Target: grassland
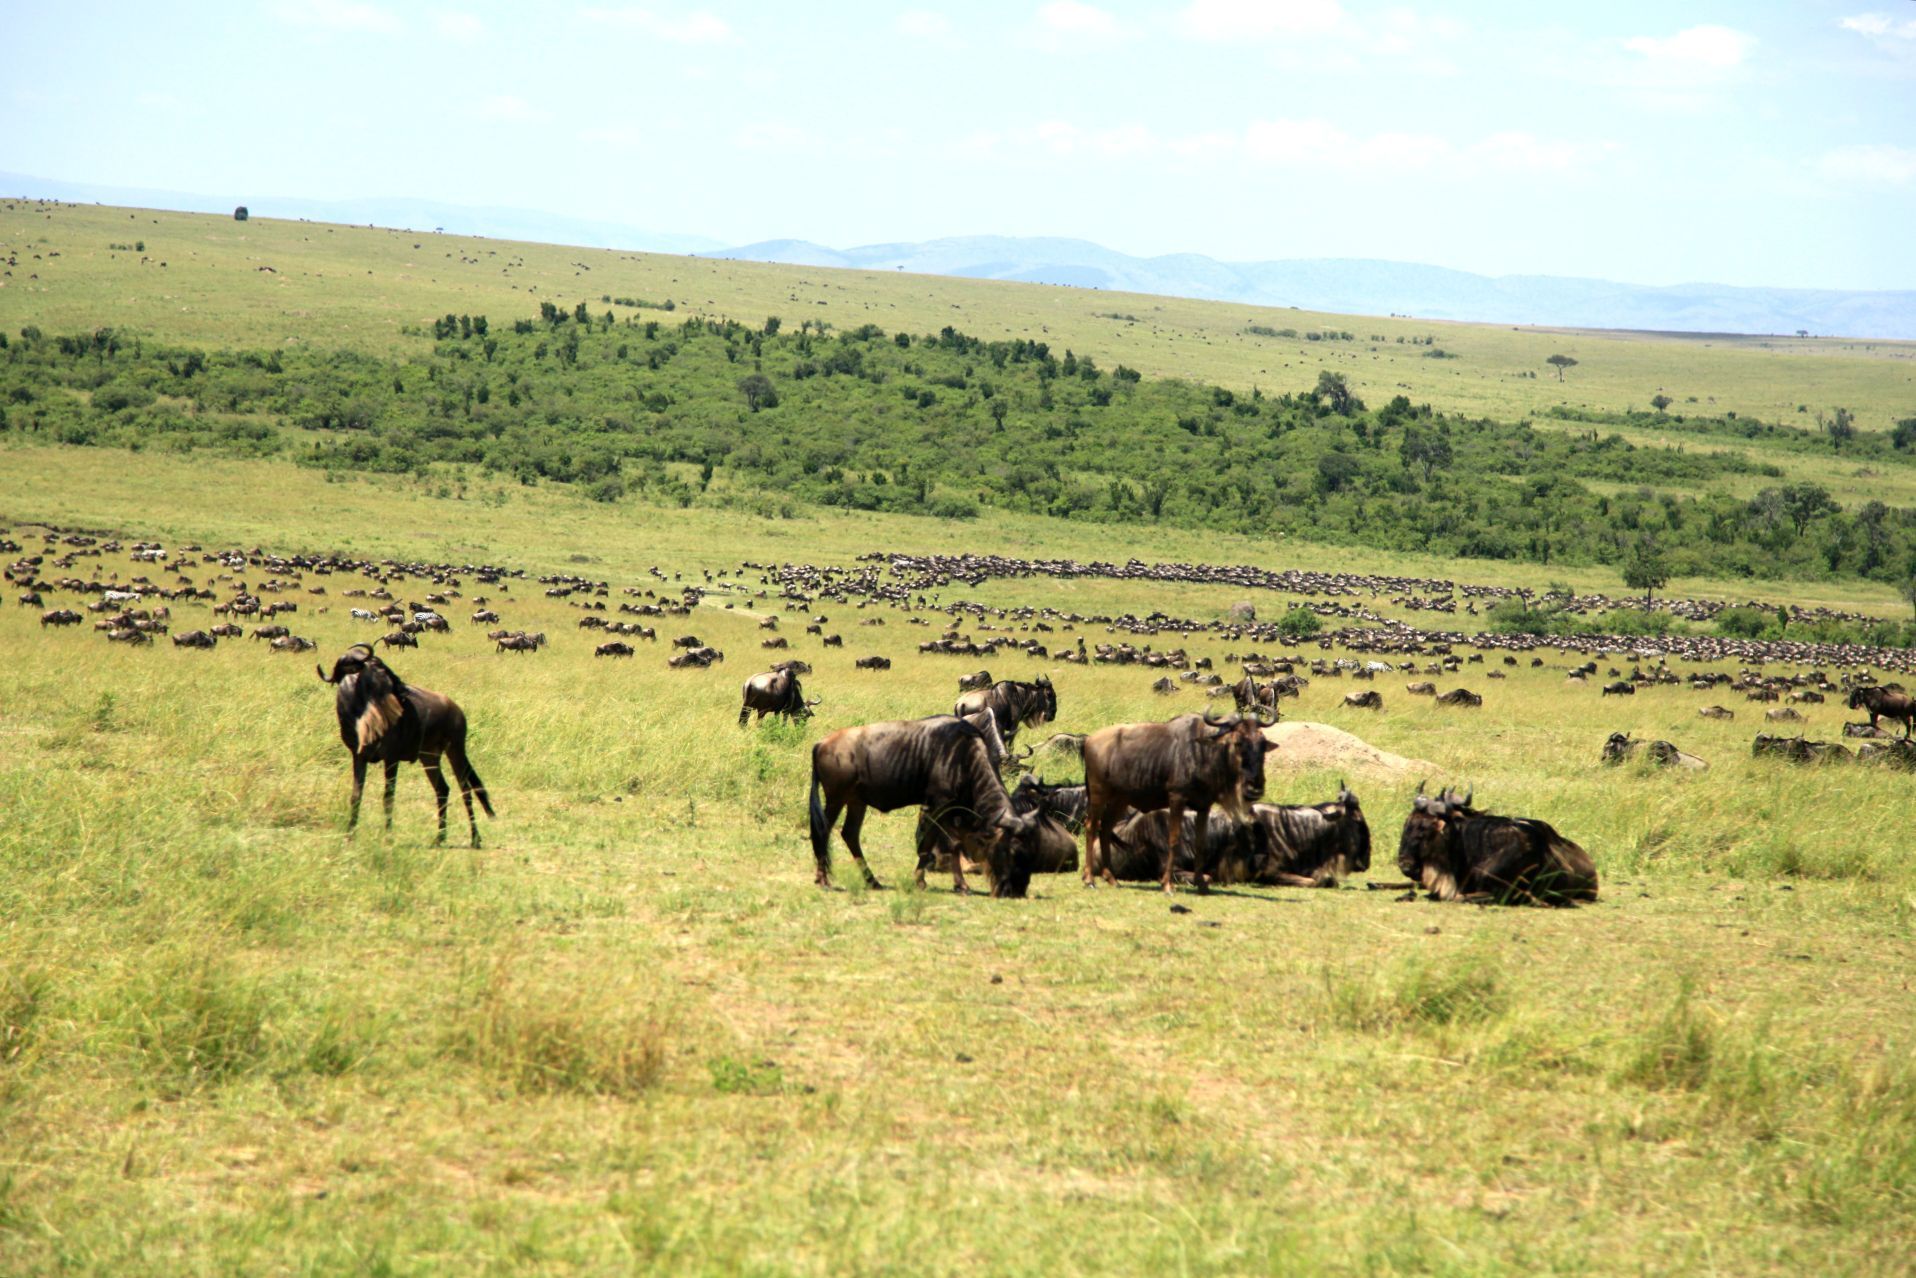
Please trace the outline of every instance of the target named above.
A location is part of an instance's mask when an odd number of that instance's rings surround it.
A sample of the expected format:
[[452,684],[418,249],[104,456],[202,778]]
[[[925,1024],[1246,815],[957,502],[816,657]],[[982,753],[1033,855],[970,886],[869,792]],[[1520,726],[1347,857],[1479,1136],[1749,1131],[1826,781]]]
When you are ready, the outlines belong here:
[[[539,303],[623,297],[676,306],[674,314],[722,316],[753,323],[777,314],[792,326],[809,317],[845,330],[866,323],[921,333],[952,326],[983,339],[1037,339],[1156,375],[1278,392],[1308,389],[1323,368],[1345,373],[1362,396],[1379,404],[1400,393],[1437,408],[1513,420],[1559,405],[1608,411],[1642,408],[1660,391],[1684,407],[1792,422],[1842,404],[1870,431],[1916,413],[1916,343],[1783,338],[1681,337],[1327,315],[1292,310],[1019,284],[710,260],[497,241],[416,231],[45,203],[0,199],[0,248],[16,260],[0,278],[0,326],[11,332],[30,322],[52,331],[82,331],[107,323],[172,339],[257,348],[297,342],[386,353],[449,311],[514,316],[535,313]],[[1559,352],[1581,361],[1560,384],[1545,359]],[[1353,332],[1353,341],[1308,341],[1305,333]],[[1293,338],[1259,336],[1252,327],[1297,331]],[[1457,359],[1430,359],[1424,337]]]
[[[719,594],[681,624],[732,654],[717,671],[673,672],[650,646],[632,663],[595,661],[572,608],[523,581],[492,597],[510,625],[552,634],[550,652],[496,655],[473,626],[394,661],[409,679],[456,694],[474,721],[473,755],[500,809],[482,850],[433,847],[425,782],[405,774],[395,831],[341,838],[347,777],[326,690],[305,663],[238,640],[209,653],[111,648],[91,632],[46,632],[9,602],[0,625],[0,1272],[682,1273],[1907,1273],[1916,1180],[1916,944],[1907,777],[1864,769],[1797,769],[1748,757],[1750,726],[1696,719],[1697,694],[1663,687],[1617,705],[1528,666],[1489,684],[1481,713],[1451,717],[1384,684],[1385,713],[1340,710],[1338,681],[1316,681],[1293,709],[1474,784],[1487,805],[1544,815],[1591,850],[1604,876],[1604,902],[1575,912],[1484,911],[1395,902],[1387,892],[1220,893],[1174,915],[1158,893],[1043,880],[1025,903],[907,890],[815,892],[801,829],[806,745],[831,726],[942,709],[967,661],[918,655],[907,617],[824,604],[847,649],[794,636],[825,705],[807,727],[732,727],[767,601]],[[763,559],[843,562],[869,549],[961,550],[1327,565],[1322,547],[1002,517],[978,525],[849,513],[778,519],[583,501],[562,488],[478,485],[461,501],[405,478],[337,481],[284,464],[13,446],[0,451],[0,525],[46,520],[222,545],[508,564],[648,586],[647,566],[689,573]],[[1145,671],[999,659],[998,674],[1051,673],[1067,731],[1197,706],[1154,696]],[[1027,579],[945,592],[1003,603],[1214,615],[1242,591]],[[1713,765],[1694,777],[1595,767],[1601,737],[1614,728],[1672,738]],[[1414,775],[1355,774],[1385,879]],[[364,636],[333,577],[294,619],[325,656]],[[1285,802],[1325,797],[1338,775],[1279,754],[1270,792]],[[868,826],[875,869],[907,882],[909,817]],[[1437,573],[1456,566],[1356,551],[1333,566]],[[1835,736],[1840,709],[1810,706],[1812,736]],[[868,650],[895,658],[884,675],[851,669]],[[180,606],[174,629],[204,624],[204,607]]]

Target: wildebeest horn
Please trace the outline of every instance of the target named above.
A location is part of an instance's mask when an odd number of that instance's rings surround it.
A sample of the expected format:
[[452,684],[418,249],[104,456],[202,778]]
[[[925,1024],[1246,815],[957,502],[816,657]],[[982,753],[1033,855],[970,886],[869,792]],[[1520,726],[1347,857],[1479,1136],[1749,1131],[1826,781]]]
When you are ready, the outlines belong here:
[[1255,720],[1261,726],[1270,726],[1279,722],[1279,717],[1276,711],[1272,708],[1260,704],[1254,709]]
[[805,704],[809,706],[815,706],[821,703],[821,698],[810,698],[805,700]]
[[1214,718],[1212,709],[1207,708],[1203,715],[1203,720],[1208,726],[1216,727],[1225,724],[1228,720],[1220,718]]
[[1027,759],[1035,753],[1035,746],[1029,746],[1021,753],[1013,756],[1020,760]]
[[318,676],[323,682],[331,683],[334,682],[327,674],[323,668],[316,663],[315,669]]
[[1474,784],[1461,802],[1461,806],[1466,808],[1471,806],[1474,795]]

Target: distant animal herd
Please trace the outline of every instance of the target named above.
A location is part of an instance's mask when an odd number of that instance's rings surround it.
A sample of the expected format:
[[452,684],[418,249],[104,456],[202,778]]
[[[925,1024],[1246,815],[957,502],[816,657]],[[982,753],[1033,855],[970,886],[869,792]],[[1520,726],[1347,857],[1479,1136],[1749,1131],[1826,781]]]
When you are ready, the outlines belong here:
[[[812,745],[807,819],[817,885],[829,886],[835,832],[871,887],[879,885],[859,842],[866,813],[918,809],[916,882],[938,869],[968,892],[967,873],[984,875],[994,896],[1024,897],[1034,874],[1079,871],[1084,884],[1142,881],[1207,890],[1214,884],[1331,885],[1370,868],[1370,829],[1349,787],[1325,804],[1264,804],[1264,766],[1281,703],[1318,678],[1373,680],[1381,673],[1452,676],[1486,655],[1455,656],[1455,645],[1538,653],[1553,648],[1628,660],[1630,672],[1609,666],[1599,699],[1687,681],[1668,667],[1668,657],[1844,667],[1837,684],[1819,667],[1788,674],[1692,672],[1691,689],[1742,691],[1751,701],[1814,704],[1837,692],[1868,721],[1845,725],[1845,735],[1867,738],[1861,757],[1916,768],[1916,700],[1898,684],[1877,684],[1870,666],[1907,671],[1909,652],[1709,639],[1661,640],[1652,659],[1637,640],[1424,632],[1338,598],[1385,593],[1410,611],[1444,613],[1508,591],[1433,581],[1173,564],[1085,564],[969,556],[891,556],[854,567],[745,563],[730,582],[708,571],[695,584],[650,568],[657,589],[626,587],[616,612],[632,617],[686,617],[715,594],[751,610],[761,598],[802,611],[821,647],[843,647],[819,604],[902,609],[913,626],[942,611],[950,624],[919,651],[973,657],[1015,652],[1064,664],[1135,665],[1164,672],[1151,687],[1170,696],[1190,685],[1233,700],[1233,708],[1063,735],[1016,752],[1018,733],[1056,721],[1060,702],[1051,678],[994,679],[986,669],[963,675],[951,713],[838,728]],[[380,654],[453,629],[447,615],[468,581],[505,596],[525,572],[489,565],[398,562],[181,547],[47,528],[37,554],[2,536],[8,583],[48,630],[92,623],[108,642],[206,650],[249,633],[276,654],[316,648],[274,618],[299,615],[300,600],[264,596],[328,591],[306,578],[366,578],[371,585],[341,588],[354,621],[390,628],[374,641],[353,644],[318,676],[334,687],[338,730],[353,763],[349,832],[357,826],[366,770],[381,766],[388,827],[400,764],[420,762],[436,795],[440,840],[446,833],[451,778],[458,784],[475,848],[480,842],[473,801],[492,816],[491,798],[466,752],[466,715],[451,698],[405,682]],[[1205,633],[1252,645],[1280,640],[1281,632],[1244,614],[1222,622],[942,603],[940,589],[999,575],[1219,582],[1308,595],[1316,612],[1364,622],[1313,641],[1368,655],[1366,660],[1231,651],[1244,674],[1233,684],[1163,638]],[[1486,814],[1452,789],[1426,796],[1420,786],[1399,838],[1401,886],[1442,900],[1567,905],[1596,899],[1599,878],[1590,855],[1543,820]],[[537,578],[547,596],[581,609],[580,630],[606,636],[595,656],[633,658],[631,639],[656,644],[657,626],[606,616],[611,583],[562,574]],[[738,726],[770,716],[807,719],[820,703],[801,687],[810,663],[786,657],[744,683]],[[1601,759],[1702,771],[1708,764],[1670,742],[1611,734]],[[547,635],[505,629],[489,595],[477,594],[469,617],[501,654],[546,650]],[[1852,758],[1843,744],[1758,734],[1752,752],[1802,763]],[[1082,758],[1084,783],[1053,786],[1028,773],[1005,785],[1038,752]],[[726,656],[689,633],[671,640],[670,667],[703,670]],[[1481,708],[1481,694],[1417,677],[1405,690],[1451,708]],[[1082,635],[1054,654],[1044,635],[1096,625],[1132,638],[1088,647]],[[170,634],[173,606],[206,606],[217,620],[205,628]],[[765,650],[790,650],[774,614],[759,619]],[[1348,708],[1383,709],[1383,694],[1371,687],[1343,697]],[[1597,677],[1600,662],[1586,658],[1566,673],[1570,687]],[[891,659],[874,653],[854,662],[860,671],[885,672]],[[85,597],[84,609],[45,606],[49,594]],[[106,556],[124,554],[134,569],[104,574]],[[1774,706],[1765,721],[1801,719],[1793,706]],[[1731,720],[1735,711],[1712,703],[1699,715]],[[424,595],[401,602],[393,587],[410,583]],[[195,563],[213,570],[205,582],[187,573]]]

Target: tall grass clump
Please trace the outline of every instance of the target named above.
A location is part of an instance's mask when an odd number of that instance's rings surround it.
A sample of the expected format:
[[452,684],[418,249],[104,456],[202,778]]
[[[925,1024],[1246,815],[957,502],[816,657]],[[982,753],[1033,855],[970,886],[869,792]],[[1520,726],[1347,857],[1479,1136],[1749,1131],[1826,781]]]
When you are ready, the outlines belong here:
[[1463,955],[1432,960],[1418,954],[1401,958],[1373,976],[1324,969],[1323,1008],[1331,1023],[1343,1028],[1371,1032],[1480,1023],[1500,1015],[1507,1002],[1502,973],[1493,959],[1483,952],[1471,952]]
[[0,1068],[20,1061],[33,1041],[36,1022],[44,1006],[51,983],[50,975],[45,969],[34,966],[11,966],[0,969]]
[[238,973],[227,959],[190,949],[158,953],[141,967],[124,989],[122,1014],[136,1052],[150,1072],[171,1089],[188,1092],[204,1085],[217,1085],[261,1067],[271,1054],[267,1027],[271,1002],[261,983]]
[[447,1045],[456,1056],[493,1074],[517,1093],[572,1094],[632,1098],[656,1084],[666,1060],[669,1027],[665,1011],[628,988],[524,983],[514,979],[500,963],[483,976],[459,1011]]

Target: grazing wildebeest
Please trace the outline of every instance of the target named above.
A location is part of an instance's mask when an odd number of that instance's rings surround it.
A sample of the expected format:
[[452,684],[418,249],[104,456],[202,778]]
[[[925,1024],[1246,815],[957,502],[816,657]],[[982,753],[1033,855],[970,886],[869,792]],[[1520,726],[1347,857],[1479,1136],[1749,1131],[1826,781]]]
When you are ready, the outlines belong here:
[[1719,705],[1712,705],[1701,708],[1698,712],[1699,716],[1712,719],[1733,720],[1735,716],[1735,712]]
[[705,646],[696,635],[683,635],[672,639],[671,647],[685,649],[696,649]]
[[986,689],[992,686],[993,681],[988,670],[980,670],[969,675],[961,676],[958,681],[958,685],[961,692],[976,691]]
[[786,670],[776,670],[751,677],[743,688],[743,700],[737,726],[744,727],[750,714],[756,711],[760,723],[767,714],[783,715],[794,720],[810,717],[819,699],[805,699],[797,674]]
[[271,640],[286,637],[290,634],[288,627],[278,624],[255,627],[251,634],[255,640],[266,639]]
[[1449,691],[1436,698],[1436,704],[1451,707],[1481,707],[1483,703],[1482,696],[1460,687]]
[[1375,689],[1368,689],[1359,693],[1347,694],[1343,699],[1343,705],[1352,708],[1362,708],[1378,710],[1383,709],[1383,700],[1380,692]]
[[1667,740],[1644,741],[1632,738],[1623,732],[1613,732],[1606,741],[1602,751],[1602,758],[1605,763],[1615,765],[1635,756],[1640,749],[1644,750],[1647,758],[1659,767],[1677,767],[1696,771],[1707,770],[1708,764],[1699,757],[1686,753]]
[[40,619],[40,623],[43,628],[49,625],[60,627],[80,624],[85,619],[79,612],[68,609],[55,609],[43,613]]
[[789,648],[789,642],[783,635],[761,641],[761,648],[769,650],[785,649]]
[[1635,685],[1627,680],[1618,680],[1603,685],[1600,696],[1621,695],[1635,695],[1636,691]]
[[383,636],[380,642],[390,648],[418,648],[418,642],[415,636],[401,630],[394,630]]
[[1056,694],[1048,676],[1040,675],[1035,682],[999,681],[984,689],[967,692],[957,700],[953,713],[962,717],[982,710],[990,712],[1007,747],[1013,746],[1018,729],[1026,725],[1037,726],[1055,719],[1058,707]]
[[1916,699],[1899,688],[1864,686],[1852,690],[1847,703],[1850,710],[1861,709],[1868,711],[1870,726],[1875,727],[1879,717],[1905,724],[1904,738],[1908,740],[1916,729]]
[[1542,820],[1493,816],[1471,808],[1471,794],[1460,799],[1449,790],[1434,798],[1418,793],[1401,835],[1398,862],[1404,876],[1425,889],[1433,899],[1516,904],[1570,905],[1598,898],[1598,878],[1594,863],[1586,852]]
[[858,658],[854,663],[856,668],[875,670],[890,670],[891,662],[889,658],[874,655]]
[[629,658],[635,656],[635,650],[628,644],[618,641],[611,641],[595,647],[595,657]]
[[1406,691],[1413,695],[1436,695],[1435,684],[1428,682],[1414,682],[1406,685]]
[[[1215,719],[1208,715],[1187,714],[1164,723],[1114,725],[1088,735],[1084,747],[1087,794],[1086,851],[1082,876],[1088,886],[1102,870],[1108,883],[1117,881],[1101,860],[1101,846],[1125,806],[1142,812],[1170,809],[1170,834],[1160,880],[1163,891],[1171,891],[1176,852],[1182,838],[1182,815],[1187,809],[1197,814],[1195,855],[1203,855],[1211,806],[1220,804],[1233,820],[1243,819],[1247,806],[1263,796],[1265,754],[1272,747],[1263,734],[1264,714]],[[1195,879],[1199,892],[1208,889],[1208,866],[1197,864]]]
[[[1038,822],[1035,815],[1019,816],[987,755],[984,737],[976,727],[953,715],[877,723],[836,730],[814,746],[808,813],[817,885],[830,887],[830,840],[841,811],[846,815],[842,836],[870,887],[881,887],[864,858],[858,837],[868,808],[887,813],[906,806],[919,806],[927,819],[919,824],[917,879],[921,885],[941,839],[956,840],[963,854],[985,865],[993,896],[1024,896],[1030,876],[1030,843]],[[955,892],[967,892],[962,855],[952,859]]]
[[1151,685],[1152,691],[1160,695],[1174,695],[1178,690],[1176,682],[1168,677],[1161,677]]
[[203,630],[194,630],[171,638],[176,647],[211,650],[216,647],[217,638]]
[[465,748],[467,723],[463,710],[447,696],[404,683],[366,644],[355,644],[336,661],[330,677],[323,668],[315,667],[320,679],[336,686],[336,711],[342,740],[352,755],[353,785],[348,834],[356,828],[367,764],[376,760],[384,766],[384,820],[390,830],[398,769],[402,762],[417,761],[423,766],[437,800],[439,841],[445,841],[449,787],[441,771],[441,756],[449,762],[460,787],[471,830],[472,847],[481,846],[472,804],[475,794],[489,817],[494,816],[487,790],[468,759]]
[[[1371,836],[1355,795],[1342,785],[1337,800],[1315,805],[1252,804],[1248,823],[1237,826],[1219,809],[1213,811],[1207,830],[1207,856],[1218,884],[1246,883],[1275,886],[1334,887],[1344,877],[1369,870]],[[1168,841],[1169,813],[1160,811],[1134,814],[1114,829],[1110,862],[1119,879],[1145,882],[1158,877]],[[1179,876],[1195,873],[1196,813],[1186,813],[1177,869]]]
[[506,636],[496,641],[496,652],[530,652],[538,650],[542,645],[540,637],[519,634]]

